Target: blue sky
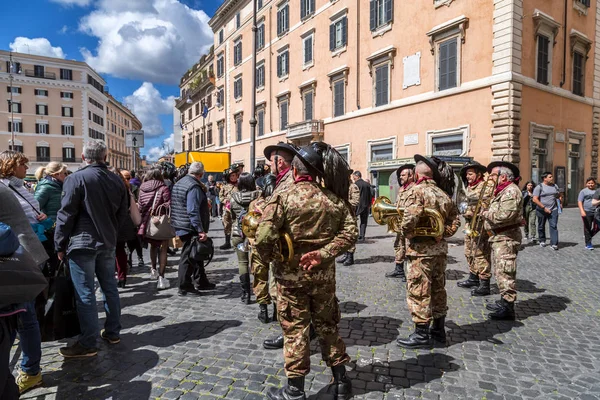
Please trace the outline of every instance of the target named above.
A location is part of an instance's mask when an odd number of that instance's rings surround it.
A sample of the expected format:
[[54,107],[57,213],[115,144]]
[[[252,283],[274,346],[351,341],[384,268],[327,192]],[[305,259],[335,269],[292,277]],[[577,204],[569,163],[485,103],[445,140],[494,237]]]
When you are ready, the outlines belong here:
[[160,153],[160,148],[173,132],[172,101],[179,93],[178,82],[182,74],[198,60],[212,44],[212,33],[206,23],[223,1],[178,0],[32,0],[28,2],[15,2],[3,1],[0,16],[0,48],[26,53],[54,56],[87,62],[104,77],[112,95],[129,106],[143,122],[146,135],[146,146],[141,152],[155,158]]

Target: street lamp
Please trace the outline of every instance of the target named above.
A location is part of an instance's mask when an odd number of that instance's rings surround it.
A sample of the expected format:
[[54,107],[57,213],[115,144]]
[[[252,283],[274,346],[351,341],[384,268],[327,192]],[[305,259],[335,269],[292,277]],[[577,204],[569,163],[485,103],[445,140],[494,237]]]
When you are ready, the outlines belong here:
[[256,127],[257,123],[256,116],[256,73],[257,41],[257,5],[257,0],[252,0],[253,8],[253,19],[252,30],[253,46],[252,69],[252,96],[250,124],[251,130],[250,157],[250,164],[251,168],[255,168],[255,155],[256,133]]

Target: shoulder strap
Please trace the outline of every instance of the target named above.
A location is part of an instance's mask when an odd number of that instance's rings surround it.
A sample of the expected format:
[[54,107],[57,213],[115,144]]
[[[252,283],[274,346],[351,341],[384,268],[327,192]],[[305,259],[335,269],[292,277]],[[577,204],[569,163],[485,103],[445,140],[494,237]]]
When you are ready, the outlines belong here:
[[20,197],[28,203],[35,212],[39,215],[41,215],[41,212],[35,207],[16,189],[11,185],[9,183],[8,187],[12,190]]
[[155,206],[159,192],[160,192],[160,187],[155,194],[154,197],[153,202],[151,208],[150,215],[152,216],[154,215],[155,207]]

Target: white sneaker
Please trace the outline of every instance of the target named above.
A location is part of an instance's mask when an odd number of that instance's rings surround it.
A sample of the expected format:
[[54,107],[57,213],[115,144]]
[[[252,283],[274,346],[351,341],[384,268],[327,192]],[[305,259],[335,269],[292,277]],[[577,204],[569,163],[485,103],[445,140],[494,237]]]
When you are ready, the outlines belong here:
[[157,289],[160,290],[168,289],[170,286],[169,280],[163,277],[158,276],[158,282]]
[[159,277],[158,273],[156,269],[151,269],[151,279],[153,279],[154,280],[159,278]]

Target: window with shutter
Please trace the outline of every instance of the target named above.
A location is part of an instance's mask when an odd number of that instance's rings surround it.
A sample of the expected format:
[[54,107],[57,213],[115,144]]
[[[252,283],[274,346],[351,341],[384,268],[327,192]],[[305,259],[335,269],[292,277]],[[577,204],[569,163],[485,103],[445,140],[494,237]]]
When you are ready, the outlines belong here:
[[333,111],[334,117],[340,116],[345,113],[345,100],[344,96],[345,86],[345,79],[340,79],[335,81],[333,85]]
[[240,115],[239,114],[236,118],[236,141],[239,142],[242,140],[242,129],[243,125],[242,116]]
[[224,144],[224,123],[222,122],[218,124],[219,138],[219,146],[223,146]]
[[241,24],[241,16],[239,12],[236,15],[236,29],[240,28]]
[[309,90],[304,93],[303,97],[304,103],[304,119],[305,121],[309,121],[313,120],[313,96],[314,92],[311,90]]
[[457,85],[457,46],[458,38],[452,38],[439,44],[438,77],[438,90],[444,90],[456,87]]
[[266,25],[262,24],[258,27],[257,32],[257,50],[260,50],[264,48],[264,40],[265,30],[265,26]]
[[389,65],[390,64],[386,63],[375,68],[375,106],[385,105],[389,103]]
[[264,134],[264,108],[261,108],[257,113],[257,119],[258,125],[257,123],[258,129],[258,136],[263,136]]
[[283,131],[283,130],[287,129],[288,123],[288,102],[287,100],[283,100],[279,102],[280,114],[280,130]]
[[290,5],[286,4],[284,5],[279,7],[278,11],[277,20],[277,30],[278,36],[280,36],[288,32],[289,22],[289,6]]
[[370,10],[370,30],[374,31],[380,28],[385,25],[390,24],[393,20],[393,0],[370,0],[369,8]]
[[584,56],[577,52],[573,52],[573,93],[580,96],[584,96]]
[[549,39],[545,36],[539,34],[538,39],[537,70],[537,83],[548,84],[549,82],[548,78],[549,68]]
[[313,40],[314,36],[313,35],[309,35],[303,39],[303,65],[306,66],[310,64],[313,64]]

